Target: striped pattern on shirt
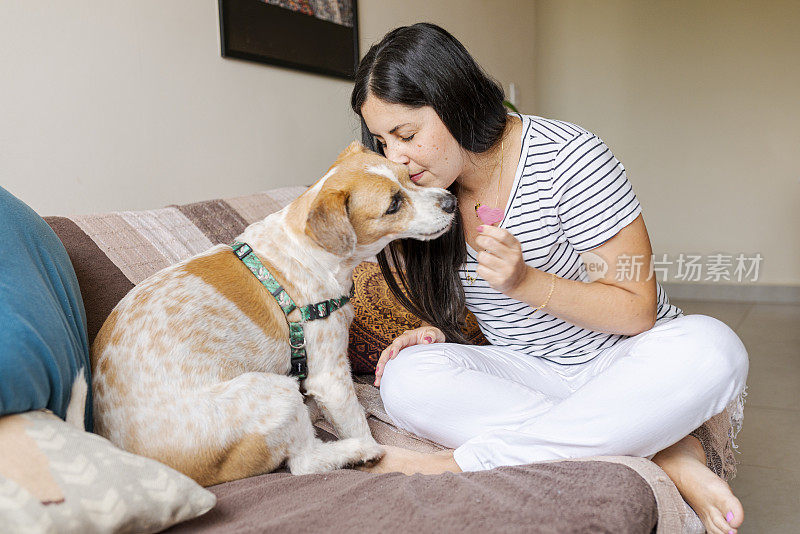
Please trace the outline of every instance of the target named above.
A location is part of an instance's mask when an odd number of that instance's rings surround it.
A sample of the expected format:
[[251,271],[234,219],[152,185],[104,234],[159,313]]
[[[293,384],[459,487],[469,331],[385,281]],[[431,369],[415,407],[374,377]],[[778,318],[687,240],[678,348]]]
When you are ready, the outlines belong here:
[[[641,207],[621,164],[598,137],[573,123],[520,114],[522,122],[522,148],[511,196],[505,210],[505,215],[499,226],[511,232],[521,242],[524,261],[530,266],[567,279],[588,282],[589,278],[580,254],[602,245],[641,214]],[[468,245],[467,260],[459,272],[465,290],[467,307],[475,316],[486,338],[494,345],[503,346],[565,365],[585,363],[607,348],[631,336],[598,332],[582,328],[550,315],[542,310],[534,312],[532,308],[493,289],[476,274],[477,253]],[[670,303],[661,285],[657,284],[658,309],[657,324],[682,316],[681,310]]]

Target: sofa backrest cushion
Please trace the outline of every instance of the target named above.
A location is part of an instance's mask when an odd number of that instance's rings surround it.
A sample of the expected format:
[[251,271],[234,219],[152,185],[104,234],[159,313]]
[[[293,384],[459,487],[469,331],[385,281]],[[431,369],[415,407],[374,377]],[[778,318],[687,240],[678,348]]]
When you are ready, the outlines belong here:
[[73,263],[86,307],[89,344],[91,344],[114,306],[137,284],[165,267],[200,253],[219,243],[229,243],[249,225],[280,209],[302,193],[307,188],[300,186],[273,189],[262,193],[224,199],[218,199],[158,209],[138,211],[125,211],[64,217],[45,217],[66,248]]
[[65,420],[74,385],[86,394],[77,413],[78,425],[82,416],[85,428],[92,429],[89,352],[84,305],[73,267],[62,243],[46,222],[29,207],[0,186],[0,322],[0,416],[47,408]]

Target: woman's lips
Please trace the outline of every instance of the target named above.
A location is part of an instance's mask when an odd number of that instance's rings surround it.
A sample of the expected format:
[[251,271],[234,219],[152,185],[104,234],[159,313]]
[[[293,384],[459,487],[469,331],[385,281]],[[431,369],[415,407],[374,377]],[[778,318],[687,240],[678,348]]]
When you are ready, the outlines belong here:
[[414,182],[417,183],[424,172],[425,171],[422,171],[418,173],[413,175],[410,175],[410,179]]

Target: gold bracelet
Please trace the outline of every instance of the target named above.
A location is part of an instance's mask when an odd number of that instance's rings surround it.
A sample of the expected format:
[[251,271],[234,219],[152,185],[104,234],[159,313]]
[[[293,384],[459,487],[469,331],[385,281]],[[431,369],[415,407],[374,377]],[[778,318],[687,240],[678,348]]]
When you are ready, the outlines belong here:
[[534,309],[534,312],[538,311],[545,307],[549,302],[551,296],[554,290],[555,284],[556,274],[554,273],[549,273],[552,275],[551,282],[550,290],[546,299],[544,303],[540,306]]

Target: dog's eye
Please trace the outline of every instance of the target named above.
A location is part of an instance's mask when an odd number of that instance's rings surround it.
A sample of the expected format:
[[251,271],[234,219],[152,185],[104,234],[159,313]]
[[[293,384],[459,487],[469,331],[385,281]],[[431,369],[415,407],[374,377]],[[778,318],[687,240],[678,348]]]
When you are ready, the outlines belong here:
[[396,213],[400,209],[402,202],[402,197],[399,195],[395,195],[392,200],[385,214],[390,215]]

